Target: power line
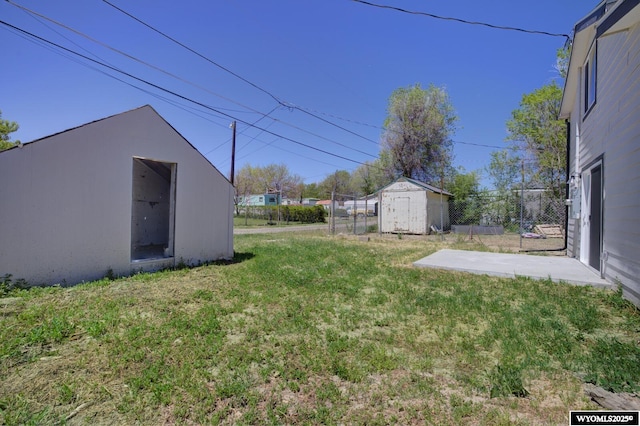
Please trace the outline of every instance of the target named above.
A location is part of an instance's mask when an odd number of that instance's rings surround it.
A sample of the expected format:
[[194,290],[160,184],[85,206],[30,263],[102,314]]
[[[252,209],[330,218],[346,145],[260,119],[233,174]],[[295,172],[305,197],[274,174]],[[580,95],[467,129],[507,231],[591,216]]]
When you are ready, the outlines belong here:
[[[41,37],[8,23],[4,21],[0,20],[0,24],[15,30],[48,44],[84,59],[143,83],[156,89],[209,110],[247,125],[250,127],[251,123],[223,112],[215,108],[185,96],[127,72],[77,52],[73,50]],[[254,126],[253,127],[264,132],[293,143],[321,153],[357,164],[364,164],[362,162],[337,154],[309,145],[288,137],[281,135],[260,127]]]
[[[192,82],[136,57],[113,47],[90,36],[52,19],[46,16],[15,3],[10,0],[5,0],[10,4],[24,11],[53,23],[86,39],[125,57],[182,82],[233,103],[263,116],[265,118],[270,114],[266,114],[210,90],[198,84]],[[318,138],[345,148],[368,156],[372,158],[377,158],[377,156],[371,154],[309,131],[305,129],[285,121],[270,117],[273,120]],[[370,140],[347,129],[320,118],[322,120],[355,135],[365,139]],[[279,105],[286,105],[282,102],[278,101]],[[298,109],[295,105],[290,107]],[[308,114],[313,116],[313,114],[307,113]]]
[[302,108],[292,104],[290,104],[291,107],[315,118],[331,125],[342,130],[374,144],[378,145],[378,142],[375,141],[345,128],[327,120],[320,117]]
[[352,0],[352,1],[374,7],[393,10],[409,14],[417,15],[421,15],[437,19],[457,22],[465,24],[483,26],[494,29],[516,31],[531,34],[543,35],[555,37],[563,37],[570,42],[571,38],[568,34],[558,33],[552,33],[544,31],[531,30],[515,27],[497,25],[476,21],[471,21],[459,18],[439,16],[431,13],[416,11],[412,11],[393,6],[377,4],[362,0]]
[[269,96],[279,104],[284,107],[297,110],[311,116],[328,124],[374,144],[379,143],[366,137],[320,117],[299,106],[282,100],[271,92],[264,88],[256,84],[214,61],[213,60],[151,25],[139,18],[117,6],[107,0],[102,0],[103,2],[144,26],[201,58],[222,70],[232,75]]
[[[325,115],[329,116],[336,119],[350,122],[356,124],[384,131],[393,131],[385,127],[362,122],[342,117],[335,115],[313,110],[312,109],[304,108],[306,110],[311,111],[318,114]],[[476,143],[453,140],[451,141],[455,144],[469,145],[488,148],[503,149],[508,148],[504,146],[491,145]],[[400,133],[399,131],[395,133]]]
[[241,80],[266,94],[282,106],[286,106],[280,101],[280,99],[270,92],[227,68],[214,61],[193,49],[154,27],[106,0],[102,0],[103,2],[141,24],[153,31],[159,34],[208,62],[217,67]]
[[[247,128],[253,127],[259,122],[265,118],[266,118],[272,113],[278,109],[278,105],[270,111],[265,115],[261,117],[255,121],[249,126]],[[205,156],[216,150],[220,148],[230,141],[230,139],[227,139],[226,141],[205,153]],[[239,134],[243,134],[246,130],[245,128],[243,131],[239,132]],[[268,127],[270,124],[266,126]],[[240,149],[237,150],[240,151]]]

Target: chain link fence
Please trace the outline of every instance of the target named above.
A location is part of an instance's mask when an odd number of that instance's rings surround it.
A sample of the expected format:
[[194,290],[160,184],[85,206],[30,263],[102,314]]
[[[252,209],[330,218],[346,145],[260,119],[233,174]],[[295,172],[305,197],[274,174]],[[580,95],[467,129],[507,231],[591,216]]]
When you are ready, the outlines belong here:
[[504,194],[500,194],[489,192],[480,194],[467,199],[450,201],[449,206],[452,234],[467,235],[472,239],[475,234],[480,239],[485,235],[504,236],[505,243],[509,237],[513,241],[515,236],[520,248],[524,250],[561,250],[565,248],[566,208],[564,204],[564,199],[553,195],[550,191],[526,189],[521,191]]

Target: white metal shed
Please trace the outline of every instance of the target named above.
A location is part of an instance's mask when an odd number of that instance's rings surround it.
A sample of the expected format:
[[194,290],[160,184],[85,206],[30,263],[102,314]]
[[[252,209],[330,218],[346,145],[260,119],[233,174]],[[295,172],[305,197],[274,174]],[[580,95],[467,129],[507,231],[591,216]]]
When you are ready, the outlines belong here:
[[448,192],[424,183],[405,177],[401,177],[392,183],[378,191],[378,224],[380,232],[387,233],[428,234],[434,229],[446,229],[450,228],[449,209],[449,198],[453,195]]

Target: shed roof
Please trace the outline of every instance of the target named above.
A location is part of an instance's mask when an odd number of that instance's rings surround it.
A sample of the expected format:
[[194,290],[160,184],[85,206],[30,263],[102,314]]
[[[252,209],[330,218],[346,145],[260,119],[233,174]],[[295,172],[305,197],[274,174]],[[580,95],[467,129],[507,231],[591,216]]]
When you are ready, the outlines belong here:
[[398,178],[394,181],[380,189],[377,192],[383,191],[390,186],[398,182],[407,182],[419,187],[420,188],[432,192],[439,194],[441,193],[448,196],[454,196],[449,192],[426,183],[422,182],[403,176]]

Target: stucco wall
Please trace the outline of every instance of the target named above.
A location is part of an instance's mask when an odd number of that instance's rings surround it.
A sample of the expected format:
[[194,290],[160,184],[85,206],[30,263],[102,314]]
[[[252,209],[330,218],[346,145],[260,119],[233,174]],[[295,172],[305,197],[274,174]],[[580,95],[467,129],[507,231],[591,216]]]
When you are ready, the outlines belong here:
[[0,185],[0,199],[4,200],[0,224],[0,276],[11,273],[14,278],[24,278],[31,284],[75,283],[102,277],[111,269],[115,274],[128,274],[138,269],[151,269],[166,265],[167,261],[132,264],[130,260],[132,201],[132,157],[140,157],[177,164],[175,227],[175,255],[172,261],[194,262],[233,257],[232,210],[233,190],[229,182],[199,153],[160,117],[152,108],[147,106],[54,135],[0,154],[0,181],[7,184]]

